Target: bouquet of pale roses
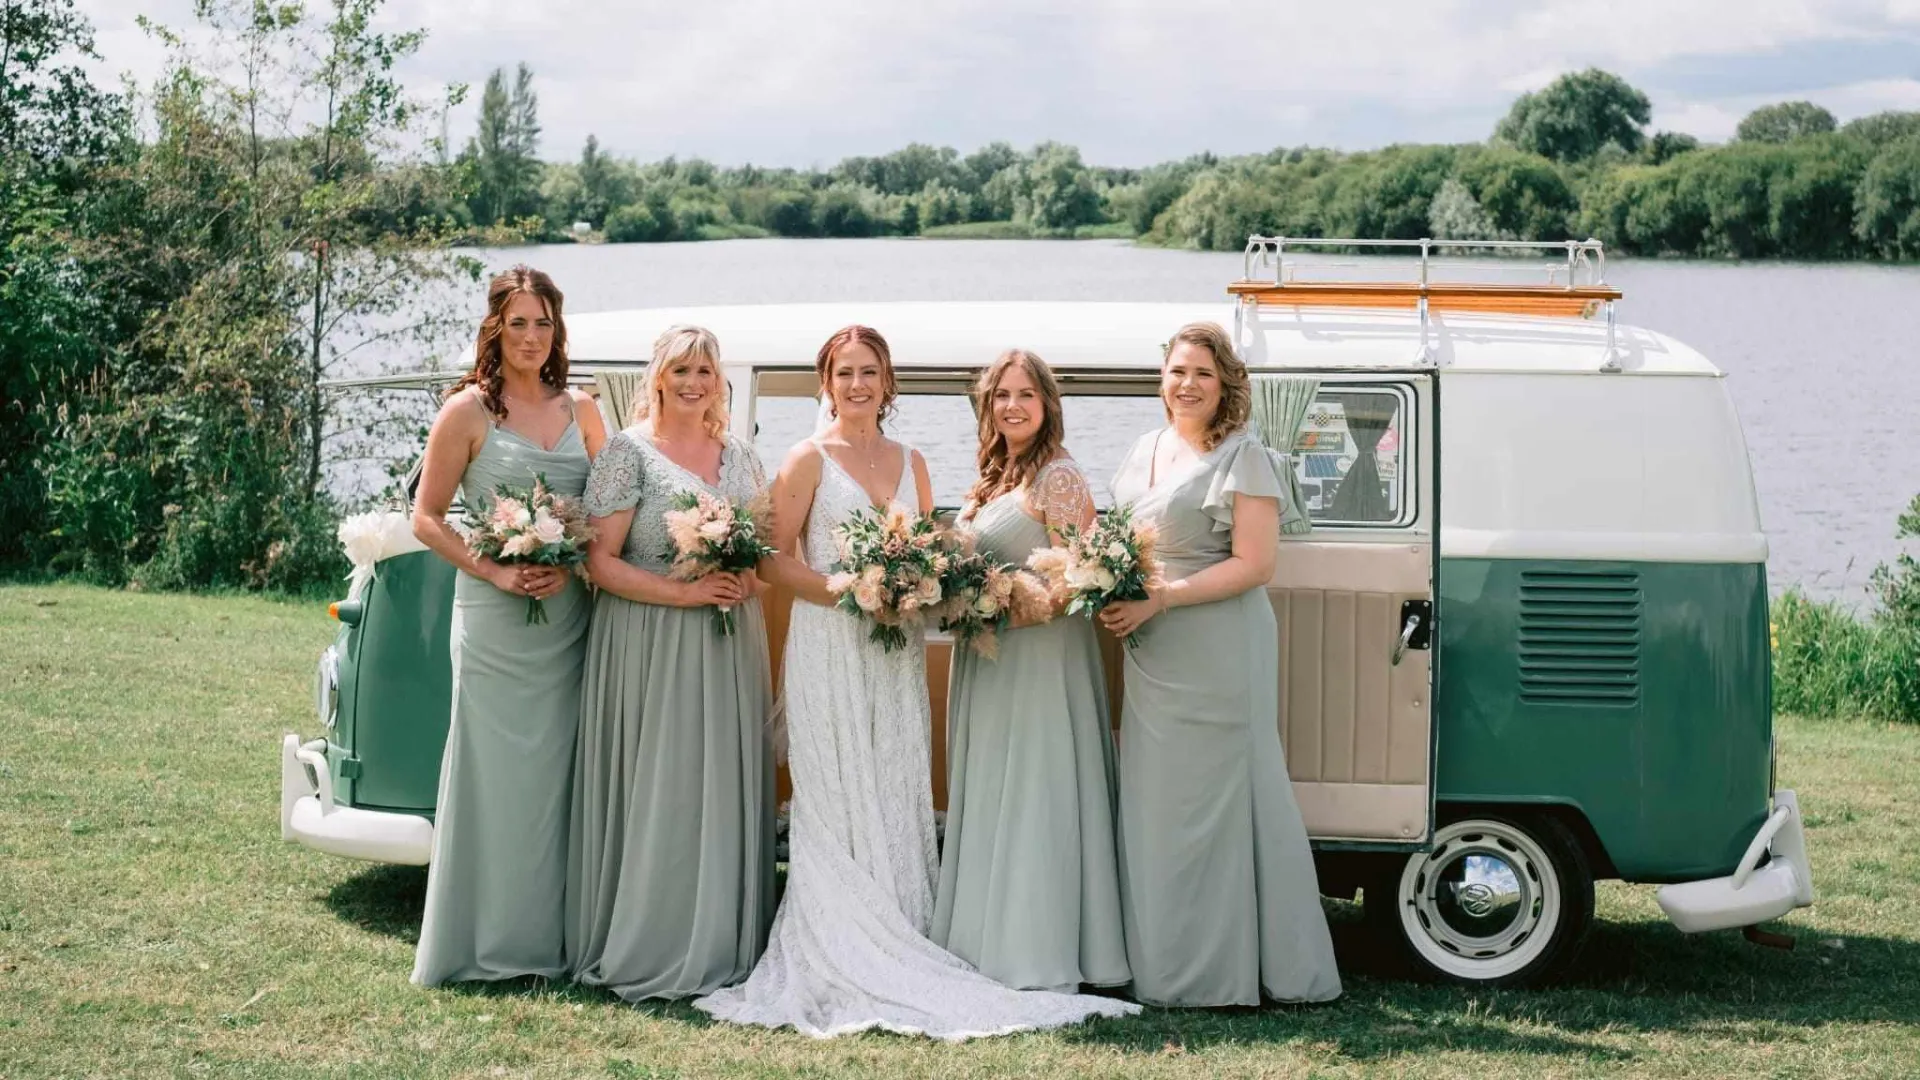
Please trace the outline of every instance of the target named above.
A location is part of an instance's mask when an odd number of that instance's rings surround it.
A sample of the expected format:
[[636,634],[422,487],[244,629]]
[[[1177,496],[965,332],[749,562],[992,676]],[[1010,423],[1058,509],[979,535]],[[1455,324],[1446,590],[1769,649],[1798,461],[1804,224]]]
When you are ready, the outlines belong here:
[[[553,493],[542,474],[537,474],[531,490],[522,490],[503,485],[496,487],[493,497],[466,511],[467,545],[474,555],[505,564],[538,565],[576,570],[585,562],[587,545],[594,534],[580,501]],[[542,599],[529,596],[526,623],[535,624],[548,622]]]
[[895,502],[884,509],[860,510],[835,529],[840,558],[832,565],[826,587],[837,596],[837,607],[872,623],[869,638],[888,652],[907,645],[906,626],[919,626],[929,612],[937,613],[943,598],[940,576],[950,562],[934,522]]
[[[761,540],[767,534],[765,501],[758,500],[747,506],[737,506],[727,499],[703,493],[681,492],[671,501],[674,508],[664,516],[673,549],[666,554],[672,563],[671,576],[680,580],[693,581],[715,572],[736,573],[753,570],[761,560],[776,551]],[[713,624],[718,634],[731,635],[736,625],[731,608],[720,604],[714,608]]]
[[1031,624],[1043,623],[1052,617],[1051,597],[1043,583],[1011,564],[1001,563],[978,551],[970,534],[961,532],[950,534],[947,569],[941,576],[941,587],[945,597],[939,628],[987,659],[997,658],[998,636],[1016,616]]
[[[1085,531],[1069,525],[1060,531],[1063,544],[1036,551],[1029,561],[1029,567],[1046,578],[1057,595],[1066,599],[1066,612],[1095,616],[1111,602],[1147,600],[1149,585],[1156,582],[1161,570],[1154,556],[1155,537],[1151,528],[1133,524],[1130,506],[1114,509]],[[1138,645],[1137,635],[1129,634],[1125,642],[1130,647]]]

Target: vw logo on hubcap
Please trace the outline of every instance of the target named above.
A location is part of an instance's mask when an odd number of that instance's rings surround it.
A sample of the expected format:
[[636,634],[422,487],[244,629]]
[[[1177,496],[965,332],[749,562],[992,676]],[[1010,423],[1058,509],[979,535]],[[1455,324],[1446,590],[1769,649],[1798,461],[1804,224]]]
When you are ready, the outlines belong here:
[[1474,917],[1485,917],[1495,910],[1497,898],[1493,890],[1484,883],[1474,882],[1462,886],[1457,893],[1457,901],[1463,911]]

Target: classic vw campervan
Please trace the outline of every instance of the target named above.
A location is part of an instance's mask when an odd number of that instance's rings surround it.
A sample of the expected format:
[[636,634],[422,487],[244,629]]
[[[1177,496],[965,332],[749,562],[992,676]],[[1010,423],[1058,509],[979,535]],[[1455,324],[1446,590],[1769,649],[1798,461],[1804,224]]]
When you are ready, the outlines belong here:
[[[892,341],[903,397],[890,431],[925,451],[944,507],[971,483],[973,415],[964,393],[980,367],[1010,345],[1037,351],[1060,375],[1071,450],[1093,478],[1109,476],[1135,434],[1163,421],[1156,390],[1162,343],[1182,323],[1206,318],[1231,328],[1256,379],[1255,425],[1271,446],[1289,451],[1312,530],[1284,537],[1269,595],[1279,621],[1280,733],[1327,894],[1363,897],[1369,920],[1433,974],[1477,984],[1530,982],[1570,960],[1592,919],[1595,878],[1659,884],[1662,909],[1685,932],[1753,926],[1813,901],[1795,796],[1773,789],[1766,554],[1745,445],[1722,371],[1679,341],[1618,323],[1599,243],[1485,244],[1477,281],[1458,280],[1435,243],[1253,237],[1223,303],[900,303],[768,305],[623,311],[569,316],[574,372],[621,419],[655,335],[674,322],[707,325],[722,342],[736,430],[750,432],[771,463],[810,429],[814,408],[813,350],[836,328],[856,320],[879,327]],[[342,629],[319,663],[317,737],[287,736],[282,751],[284,837],[341,856],[426,863],[449,696],[450,566],[414,545],[399,515],[365,522],[354,594],[334,607]],[[944,703],[950,641],[928,638],[935,801],[944,798]],[[1409,260],[1359,260],[1367,279],[1337,279],[1299,249],[1388,247]],[[789,599],[770,593],[768,621],[777,665]],[[1116,720],[1121,688],[1116,645],[1106,641]],[[440,386],[444,375],[386,379],[396,389]],[[1545,278],[1488,282],[1538,265],[1549,256]]]

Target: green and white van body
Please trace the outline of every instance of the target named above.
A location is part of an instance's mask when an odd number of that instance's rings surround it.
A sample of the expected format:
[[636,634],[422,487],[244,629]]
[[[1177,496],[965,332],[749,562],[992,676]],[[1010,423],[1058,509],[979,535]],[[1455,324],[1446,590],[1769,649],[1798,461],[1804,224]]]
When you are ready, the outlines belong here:
[[[1027,347],[1049,361],[1068,400],[1069,447],[1097,480],[1116,464],[1081,452],[1074,398],[1099,398],[1140,431],[1156,421],[1161,346],[1182,323],[1207,319],[1232,328],[1254,378],[1307,387],[1313,403],[1288,437],[1314,530],[1285,538],[1270,594],[1281,626],[1279,725],[1327,893],[1363,891],[1369,917],[1430,972],[1477,984],[1527,981],[1567,962],[1590,921],[1595,876],[1660,885],[1663,910],[1686,932],[1754,925],[1813,900],[1794,795],[1773,789],[1766,550],[1745,444],[1724,374],[1691,348],[1652,331],[1580,318],[1260,307],[1243,303],[943,303],[741,305],[569,315],[575,378],[619,400],[668,325],[703,324],[722,342],[736,430],[771,437],[759,422],[817,392],[811,361],[819,342],[848,322],[877,326],[891,343],[903,395],[954,398],[1004,348]],[[292,840],[351,857],[422,863],[430,853],[432,800],[448,716],[446,629],[453,571],[430,553],[412,552],[379,563],[321,666],[323,737],[283,746],[283,833]],[[1338,489],[1358,459],[1360,442],[1380,480],[1361,520],[1340,520]],[[912,444],[956,438],[953,407],[926,430],[889,429]],[[384,380],[397,388],[432,386],[437,377]]]

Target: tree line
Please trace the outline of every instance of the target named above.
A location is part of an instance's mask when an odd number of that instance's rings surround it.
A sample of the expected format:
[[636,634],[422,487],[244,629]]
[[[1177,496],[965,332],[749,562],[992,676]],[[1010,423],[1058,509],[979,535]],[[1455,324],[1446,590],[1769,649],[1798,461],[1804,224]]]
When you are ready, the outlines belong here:
[[1727,145],[1706,146],[1687,134],[1647,131],[1652,108],[1645,94],[1607,71],[1574,72],[1519,98],[1483,144],[1393,146],[1359,153],[1304,147],[1226,158],[1206,154],[1143,168],[1090,166],[1073,146],[1048,142],[1023,151],[998,142],[963,156],[953,148],[914,144],[884,156],[849,158],[825,169],[722,167],[700,159],[640,163],[608,155],[591,135],[576,162],[541,161],[532,73],[522,65],[511,82],[498,70],[487,83],[477,133],[457,160],[476,177],[471,196],[446,210],[476,237],[627,242],[774,236],[1117,236],[1176,247],[1237,250],[1251,232],[1361,237],[1553,240],[1594,235],[1626,253],[1704,257],[1920,259],[1920,112],[1884,112],[1839,125],[1830,112],[1809,102],[1763,106],[1744,119]]
[[337,578],[340,498],[327,476],[348,463],[398,472],[382,455],[419,442],[424,417],[391,399],[345,393],[325,384],[377,353],[462,364],[470,330],[458,317],[481,269],[458,245],[534,238],[636,242],[756,236],[1130,236],[1152,244],[1234,250],[1249,232],[1441,238],[1598,236],[1618,248],[1658,255],[1920,258],[1920,113],[1887,113],[1844,124],[1806,102],[1759,109],[1723,147],[1648,129],[1646,96],[1604,71],[1577,72],[1520,99],[1483,144],[1395,146],[1358,153],[1299,147],[1228,158],[1204,154],[1140,169],[1093,166],[1073,146],[991,144],[969,153],[921,144],[816,169],[723,167],[698,159],[637,162],[609,154],[590,136],[576,161],[543,161],[537,80],[528,68],[496,71],[480,89],[478,124],[457,146],[447,120],[468,90],[421,94],[397,74],[423,34],[383,30],[382,0],[317,0],[311,7],[254,0],[196,0],[194,34],[143,21],[169,57],[160,75],[126,94],[92,82],[93,31],[69,0],[0,0],[0,532],[0,572],[65,574],[152,587],[318,587]]

